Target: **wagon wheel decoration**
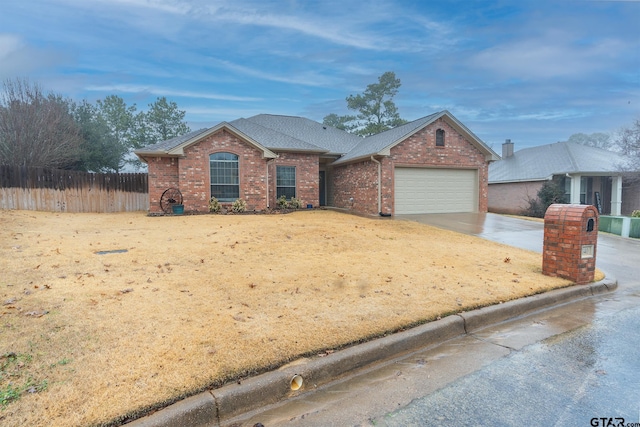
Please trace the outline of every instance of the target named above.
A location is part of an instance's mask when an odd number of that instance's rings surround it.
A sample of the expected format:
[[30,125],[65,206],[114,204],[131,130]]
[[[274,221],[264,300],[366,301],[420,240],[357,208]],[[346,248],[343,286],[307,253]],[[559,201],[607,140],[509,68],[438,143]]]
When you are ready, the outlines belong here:
[[183,198],[181,192],[176,188],[170,188],[165,190],[162,195],[160,199],[160,206],[163,212],[169,214],[167,213],[172,213],[172,205],[179,205],[183,203]]

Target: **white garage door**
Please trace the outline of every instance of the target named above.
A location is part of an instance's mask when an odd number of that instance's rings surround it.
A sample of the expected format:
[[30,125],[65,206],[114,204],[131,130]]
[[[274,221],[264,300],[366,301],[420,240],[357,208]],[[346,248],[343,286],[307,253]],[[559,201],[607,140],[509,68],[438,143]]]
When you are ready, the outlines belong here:
[[464,169],[395,168],[395,214],[402,214],[473,212],[477,211],[478,197],[477,170]]

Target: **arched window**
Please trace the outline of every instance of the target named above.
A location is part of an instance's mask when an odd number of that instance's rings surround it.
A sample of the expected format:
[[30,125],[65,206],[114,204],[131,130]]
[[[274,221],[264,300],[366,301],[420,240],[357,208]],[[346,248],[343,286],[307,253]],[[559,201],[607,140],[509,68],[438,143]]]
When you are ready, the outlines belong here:
[[225,152],[215,153],[210,155],[210,166],[211,196],[216,197],[219,201],[228,202],[234,201],[239,198],[239,188],[238,155]]
[[441,129],[438,129],[436,132],[436,146],[439,147],[444,147],[445,145],[445,131]]

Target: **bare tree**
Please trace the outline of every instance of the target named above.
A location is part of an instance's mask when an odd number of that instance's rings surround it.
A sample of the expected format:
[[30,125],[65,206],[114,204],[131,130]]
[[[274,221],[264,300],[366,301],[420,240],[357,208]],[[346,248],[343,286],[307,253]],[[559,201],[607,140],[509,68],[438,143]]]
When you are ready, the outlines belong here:
[[622,129],[619,134],[618,144],[622,153],[629,157],[631,164],[631,166],[637,170],[640,170],[640,118],[638,118],[630,127]]
[[568,142],[572,142],[592,147],[600,148],[608,150],[614,148],[615,148],[611,137],[608,133],[597,132],[596,133],[588,134],[580,133],[574,134],[569,137]]
[[27,79],[4,80],[0,101],[0,163],[12,165],[40,167],[65,168],[72,166],[81,156],[82,139],[79,128],[69,110],[69,104],[59,95],[51,93],[45,95],[37,84],[31,84]]

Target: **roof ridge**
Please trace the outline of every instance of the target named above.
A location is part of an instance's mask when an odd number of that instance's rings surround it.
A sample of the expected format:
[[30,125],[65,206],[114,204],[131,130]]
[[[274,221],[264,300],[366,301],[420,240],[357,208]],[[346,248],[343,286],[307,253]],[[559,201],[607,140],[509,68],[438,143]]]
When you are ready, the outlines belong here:
[[303,119],[310,120],[310,119],[300,116],[290,115],[281,114],[263,113],[259,113],[261,114],[257,114],[246,119],[248,120],[254,117],[261,116],[265,116],[282,117],[299,118]]
[[568,141],[564,141],[564,144],[562,145],[563,149],[567,152],[570,163],[573,170],[579,170],[578,163],[570,146]]

